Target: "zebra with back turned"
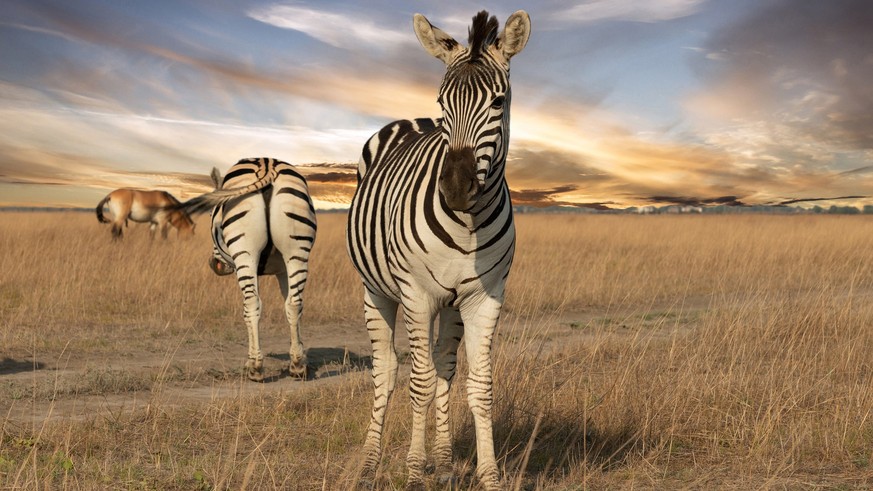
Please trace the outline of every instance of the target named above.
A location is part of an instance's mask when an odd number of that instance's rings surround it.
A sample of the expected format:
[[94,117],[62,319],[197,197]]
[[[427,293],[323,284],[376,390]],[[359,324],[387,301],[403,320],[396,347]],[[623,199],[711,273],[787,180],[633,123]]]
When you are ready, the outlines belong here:
[[[349,211],[347,246],[353,263],[363,280],[366,325],[373,349],[374,404],[365,442],[365,473],[373,475],[381,457],[381,442],[386,406],[395,385],[398,363],[394,347],[394,328],[398,304],[403,306],[403,320],[409,336],[412,365],[410,391],[413,413],[412,437],[407,459],[409,484],[421,485],[426,458],[425,445],[426,413],[436,398],[436,436],[433,450],[440,477],[451,477],[452,455],[448,416],[448,397],[459,344],[464,337],[468,364],[467,397],[475,422],[479,479],[487,489],[498,489],[501,483],[493,449],[491,345],[514,252],[515,235],[509,191],[504,175],[509,139],[509,59],[523,49],[531,32],[529,15],[521,10],[510,16],[501,34],[496,18],[483,11],[474,17],[466,48],[417,13],[414,18],[414,29],[424,49],[448,65],[437,98],[442,110],[442,119],[399,120],[384,127],[365,144],[358,170],[358,186]],[[433,321],[439,313],[439,335],[434,346]]]
[[258,288],[258,275],[273,275],[277,277],[285,303],[285,312],[291,333],[289,372],[292,376],[306,377],[307,360],[300,336],[300,318],[302,313],[304,289],[308,275],[308,258],[314,243],[317,225],[314,207],[310,198],[305,178],[290,164],[272,158],[242,159],[229,170],[222,181],[216,168],[212,174],[216,191],[192,199],[182,205],[186,210],[196,213],[212,209],[213,256],[208,263],[217,275],[236,274],[244,301],[244,317],[248,332],[248,359],[246,363],[247,375],[253,381],[263,381],[263,356],[259,342],[259,326],[261,310],[261,301]]

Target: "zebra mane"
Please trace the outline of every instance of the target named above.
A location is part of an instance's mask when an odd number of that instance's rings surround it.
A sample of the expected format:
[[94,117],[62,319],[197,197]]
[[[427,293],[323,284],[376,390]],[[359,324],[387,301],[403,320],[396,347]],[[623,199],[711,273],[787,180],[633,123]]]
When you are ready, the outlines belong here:
[[486,49],[496,41],[498,32],[499,26],[496,16],[489,16],[487,11],[483,10],[474,16],[472,25],[468,32],[469,38],[469,44],[470,62],[476,62]]

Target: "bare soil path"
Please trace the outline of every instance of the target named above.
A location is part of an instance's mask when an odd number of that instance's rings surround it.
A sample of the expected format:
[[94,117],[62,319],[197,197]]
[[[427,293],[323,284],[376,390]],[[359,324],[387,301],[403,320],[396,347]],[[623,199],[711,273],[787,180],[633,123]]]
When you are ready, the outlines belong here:
[[[163,406],[205,403],[220,399],[292,392],[304,388],[343,383],[353,376],[369,381],[370,345],[362,325],[327,325],[309,326],[304,335],[310,369],[307,381],[290,377],[284,369],[289,359],[287,351],[288,335],[280,325],[261,330],[261,346],[265,353],[265,380],[261,384],[245,379],[243,367],[247,352],[242,325],[238,343],[180,337],[164,352],[139,352],[96,356],[92,353],[67,351],[62,353],[20,353],[0,358],[0,414],[8,423],[38,426],[48,421],[63,419],[89,419],[99,415],[110,417],[120,411],[142,410],[157,402]],[[595,335],[634,336],[643,327],[649,335],[664,336],[677,329],[686,330],[703,305],[688,308],[672,306],[659,310],[648,309],[644,312],[589,312],[565,313],[531,320],[504,315],[497,334],[501,348],[537,355]],[[409,343],[403,329],[398,329],[395,342],[401,358],[401,376],[409,372],[405,357]]]

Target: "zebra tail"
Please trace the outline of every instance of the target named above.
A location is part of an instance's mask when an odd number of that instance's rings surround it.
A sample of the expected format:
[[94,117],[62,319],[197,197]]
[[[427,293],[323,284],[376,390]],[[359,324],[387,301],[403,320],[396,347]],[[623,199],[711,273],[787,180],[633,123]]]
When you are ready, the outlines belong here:
[[104,217],[103,210],[104,205],[111,199],[108,194],[104,199],[99,202],[96,208],[96,214],[97,218],[100,223],[110,223],[110,220]]
[[220,205],[230,200],[251,194],[259,191],[272,184],[274,177],[273,172],[266,172],[258,180],[251,184],[234,188],[220,189],[198,196],[187,201],[171,207],[176,210],[182,210],[189,214],[198,214],[210,211],[216,206]]

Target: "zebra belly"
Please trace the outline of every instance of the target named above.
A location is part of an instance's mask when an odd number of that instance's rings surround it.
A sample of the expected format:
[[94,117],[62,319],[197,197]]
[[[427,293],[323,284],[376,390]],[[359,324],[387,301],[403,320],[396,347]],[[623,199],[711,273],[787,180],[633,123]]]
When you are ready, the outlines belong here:
[[[376,281],[369,281],[365,280],[370,290],[380,294],[384,297],[392,300],[396,302],[401,302],[401,290],[397,280],[397,273],[396,269],[391,267],[383,260],[381,261],[377,259],[370,258],[369,263],[372,268],[372,274],[376,277]],[[359,269],[359,274],[363,275],[364,279],[370,277]]]

